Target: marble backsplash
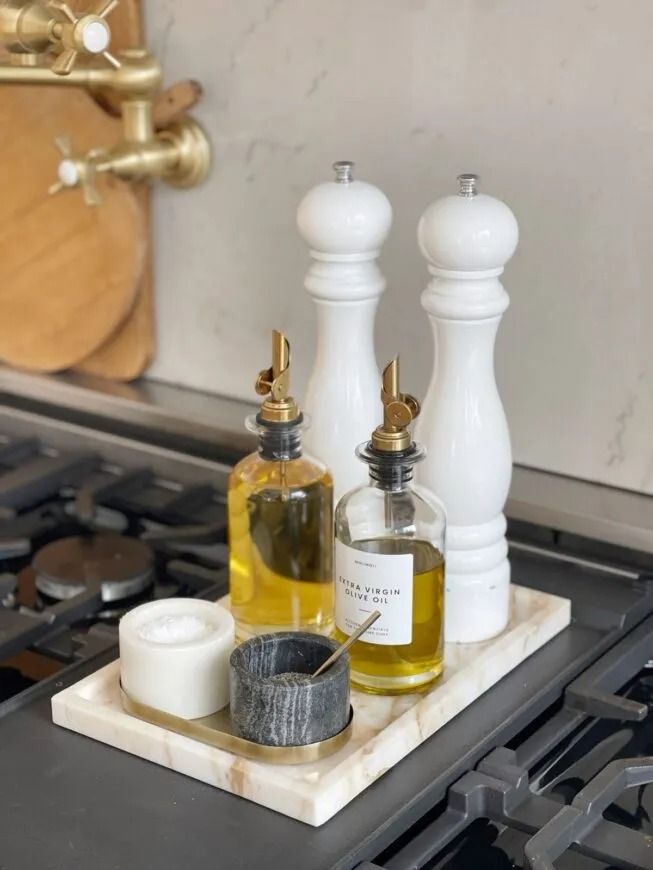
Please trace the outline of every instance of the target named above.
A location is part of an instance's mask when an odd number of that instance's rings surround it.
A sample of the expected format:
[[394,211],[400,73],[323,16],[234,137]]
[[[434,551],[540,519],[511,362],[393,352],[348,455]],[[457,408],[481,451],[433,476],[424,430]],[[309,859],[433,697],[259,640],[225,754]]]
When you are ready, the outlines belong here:
[[157,379],[251,399],[253,377],[267,361],[268,331],[273,325],[285,329],[294,343],[297,395],[302,395],[314,349],[314,316],[301,282],[309,261],[295,228],[295,208],[305,189],[328,177],[333,159],[355,159],[359,176],[380,185],[392,201],[396,219],[380,262],[389,282],[377,316],[377,351],[379,362],[400,351],[406,388],[423,395],[431,369],[431,336],[418,297],[426,282],[426,268],[415,243],[417,219],[431,199],[454,190],[457,172],[478,171],[483,190],[507,201],[520,221],[521,245],[503,277],[512,301],[498,336],[497,371],[518,462],[653,493],[653,372],[649,334],[653,325],[653,298],[645,274],[653,238],[647,179],[653,169],[653,120],[650,88],[637,86],[653,35],[653,5],[650,0],[573,2],[564,0],[312,0],[192,0],[145,0],[150,44],[164,62],[168,80],[192,75],[202,81],[207,97],[196,113],[210,132],[217,160],[211,179],[198,191],[156,193],[156,261],[159,353],[150,374]]

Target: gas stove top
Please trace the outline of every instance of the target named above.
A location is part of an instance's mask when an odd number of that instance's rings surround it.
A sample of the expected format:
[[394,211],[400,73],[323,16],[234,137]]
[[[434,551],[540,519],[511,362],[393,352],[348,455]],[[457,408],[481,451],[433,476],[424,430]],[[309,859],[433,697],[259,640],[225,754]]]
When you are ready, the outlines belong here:
[[134,446],[128,467],[108,459],[98,447],[76,449],[73,434],[68,447],[53,447],[46,433],[21,435],[21,417],[6,421],[6,428],[14,432],[3,432],[0,419],[0,715],[28,699],[27,689],[116,643],[118,619],[132,607],[149,600],[181,595],[216,599],[227,592],[225,500],[208,473],[204,482],[185,482],[157,472],[155,458]]
[[470,870],[477,867],[489,870],[553,869],[653,868],[653,662],[647,659],[653,650],[653,617],[648,617],[569,686],[560,701],[504,747],[494,749],[472,770],[451,786],[446,803],[404,835],[376,863],[364,865],[367,869],[402,870],[421,868],[432,870]]
[[[87,870],[157,866],[161,870],[213,870],[214,866],[267,867],[271,870],[439,870],[653,868],[653,499],[518,468],[508,509],[513,581],[572,599],[572,624],[385,775],[325,825],[316,829],[53,726],[48,705],[51,695],[107,663],[116,653],[119,615],[142,601],[176,594],[218,599],[227,589],[224,492],[230,464],[249,447],[235,435],[248,408],[172,390],[166,408],[150,404],[166,392],[162,386],[106,397],[59,380],[19,378],[18,387],[0,371],[0,398],[7,400],[0,412],[0,766],[6,787],[0,788],[0,867]],[[38,826],[39,836],[28,844],[15,832]]]

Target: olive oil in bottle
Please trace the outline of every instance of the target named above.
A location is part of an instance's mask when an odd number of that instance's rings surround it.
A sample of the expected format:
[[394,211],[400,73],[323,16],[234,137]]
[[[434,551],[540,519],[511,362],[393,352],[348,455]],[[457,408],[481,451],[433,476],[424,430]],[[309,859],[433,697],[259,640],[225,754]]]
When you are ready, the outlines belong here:
[[412,441],[407,427],[419,412],[419,405],[413,397],[400,393],[398,362],[396,358],[384,369],[382,396],[385,422],[374,431],[370,441],[357,447],[357,456],[370,465],[370,483],[346,493],[336,507],[335,586],[336,639],[342,642],[376,609],[382,614],[353,646],[350,652],[352,684],[357,688],[377,694],[398,694],[420,690],[429,686],[443,671],[444,633],[444,544],[446,520],[442,506],[435,496],[412,485],[413,465],[425,455],[423,449]]
[[301,630],[329,633],[333,626],[332,550],[333,546],[333,492],[331,476],[323,464],[302,454],[301,435],[304,424],[303,416],[288,391],[289,383],[289,345],[284,336],[275,331],[273,335],[273,364],[271,369],[261,372],[256,387],[258,394],[269,395],[258,414],[247,421],[248,428],[259,436],[258,452],[246,457],[235,466],[230,477],[228,495],[231,606],[239,639],[270,631]]

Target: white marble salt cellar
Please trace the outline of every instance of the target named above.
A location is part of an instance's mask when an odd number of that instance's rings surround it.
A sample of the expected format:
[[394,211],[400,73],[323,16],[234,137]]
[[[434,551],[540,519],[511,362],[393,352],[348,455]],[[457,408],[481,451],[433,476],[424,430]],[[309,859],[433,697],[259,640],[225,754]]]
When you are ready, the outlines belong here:
[[187,719],[198,718],[209,715],[225,707],[229,701],[229,680],[228,661],[234,645],[234,619],[229,611],[215,603],[189,598],[171,598],[146,603],[128,612],[119,622],[120,672],[122,688],[132,700],[164,712]]

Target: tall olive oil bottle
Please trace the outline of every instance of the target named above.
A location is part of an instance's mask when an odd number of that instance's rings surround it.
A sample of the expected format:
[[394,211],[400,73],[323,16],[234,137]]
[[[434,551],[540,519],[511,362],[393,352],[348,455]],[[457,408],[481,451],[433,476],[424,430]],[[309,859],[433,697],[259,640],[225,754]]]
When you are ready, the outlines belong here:
[[335,608],[336,638],[342,642],[376,609],[382,614],[350,650],[352,683],[359,689],[378,694],[400,694],[427,688],[443,671],[444,572],[445,512],[435,495],[412,485],[413,465],[426,455],[421,446],[413,442],[407,428],[420,411],[416,398],[399,392],[399,364],[396,358],[384,369],[382,391],[383,423],[375,429],[369,442],[359,445],[355,453],[369,468],[369,484],[349,491],[339,502],[335,514]]
[[305,423],[302,413],[289,393],[290,367],[290,349],[288,341],[280,332],[274,331],[272,339],[272,367],[259,373],[255,388],[258,394],[266,397],[257,415],[247,418],[246,426],[258,435],[258,451],[240,460],[231,473],[228,492],[231,606],[239,639],[270,631],[301,630],[329,633],[333,627],[333,588],[332,565],[333,537],[333,492],[331,476],[325,466],[302,453],[301,436]]

